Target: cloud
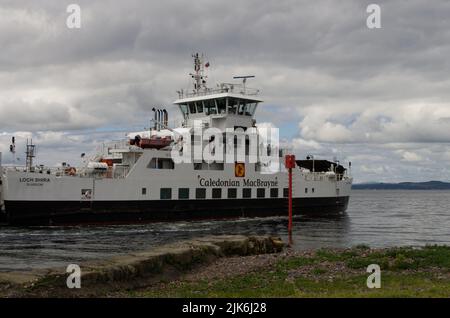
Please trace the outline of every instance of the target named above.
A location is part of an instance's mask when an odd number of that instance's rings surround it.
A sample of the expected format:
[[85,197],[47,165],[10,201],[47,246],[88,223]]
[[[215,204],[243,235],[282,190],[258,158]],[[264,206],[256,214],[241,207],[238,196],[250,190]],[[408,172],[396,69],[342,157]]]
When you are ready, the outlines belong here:
[[450,46],[450,2],[442,0],[427,3],[420,1],[380,0],[383,28],[371,31],[365,26],[367,1],[352,0],[343,2],[330,0],[308,1],[287,0],[214,2],[199,0],[188,3],[181,0],[158,2],[131,0],[77,1],[82,11],[82,29],[72,31],[66,27],[66,8],[71,1],[49,0],[4,0],[0,5],[0,132],[1,150],[7,151],[10,135],[26,132],[42,143],[40,157],[52,162],[67,161],[68,154],[76,156],[82,150],[112,136],[100,131],[135,130],[148,126],[152,107],[163,106],[169,110],[170,121],[178,122],[182,119],[176,108],[171,105],[178,89],[192,87],[188,75],[191,70],[190,54],[197,51],[207,53],[211,66],[207,77],[213,87],[217,81],[230,81],[233,75],[257,75],[247,85],[261,89],[265,102],[257,111],[257,121],[273,123],[300,156],[309,153],[354,162],[353,171],[357,180],[388,180],[449,178],[443,159],[448,157],[450,138],[450,81],[448,77]]
[[389,105],[377,105],[358,112],[356,106],[352,114],[345,116],[345,108],[335,109],[325,106],[310,107],[311,111],[307,113],[299,125],[301,135],[307,138],[325,142],[353,143],[351,142],[381,143],[404,142],[450,142],[450,105],[433,103],[421,104],[410,103],[406,104],[400,103],[395,106]]
[[402,160],[410,162],[417,162],[423,160],[423,158],[419,155],[417,153],[406,151],[400,151],[402,158]]

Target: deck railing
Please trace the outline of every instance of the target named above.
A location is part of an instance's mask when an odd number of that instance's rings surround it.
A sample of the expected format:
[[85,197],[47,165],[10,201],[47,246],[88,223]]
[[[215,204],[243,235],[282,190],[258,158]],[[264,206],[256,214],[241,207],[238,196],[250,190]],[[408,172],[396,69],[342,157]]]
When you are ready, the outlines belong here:
[[179,99],[194,97],[205,96],[215,94],[228,93],[232,93],[244,95],[255,96],[259,94],[259,90],[257,89],[246,87],[241,84],[236,84],[224,83],[220,84],[218,88],[204,88],[197,91],[187,91],[183,90],[179,91]]
[[333,179],[340,181],[348,177],[347,176],[346,174],[328,174],[325,172],[309,172],[305,174],[304,173],[304,177],[305,181],[321,181]]

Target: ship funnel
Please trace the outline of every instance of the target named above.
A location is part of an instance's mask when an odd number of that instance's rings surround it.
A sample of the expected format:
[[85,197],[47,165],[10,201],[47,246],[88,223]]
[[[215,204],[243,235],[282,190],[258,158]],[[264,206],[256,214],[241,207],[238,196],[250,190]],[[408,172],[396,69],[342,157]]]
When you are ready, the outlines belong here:
[[158,130],[160,131],[162,127],[163,120],[163,116],[164,116],[163,112],[160,108],[158,111],[159,113],[158,126]]
[[156,124],[158,132],[160,129],[160,120],[161,116],[160,109],[157,109],[157,120],[156,118],[157,123]]
[[167,128],[168,124],[168,113],[166,109],[163,109],[164,120],[164,124]]
[[154,130],[157,130],[157,111],[153,106],[152,110],[154,113],[154,124],[153,126]]

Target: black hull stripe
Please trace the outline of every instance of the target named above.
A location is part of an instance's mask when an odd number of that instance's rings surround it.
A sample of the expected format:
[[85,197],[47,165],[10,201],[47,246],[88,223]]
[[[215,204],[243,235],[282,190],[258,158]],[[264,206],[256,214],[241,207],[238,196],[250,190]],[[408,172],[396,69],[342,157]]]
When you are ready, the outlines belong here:
[[[167,200],[145,201],[99,201],[85,202],[75,201],[5,201],[5,208],[9,224],[60,224],[105,222],[110,223],[119,223],[126,222],[184,220],[226,218],[274,216],[281,215],[287,215],[287,198],[267,198],[265,199],[220,199],[198,200]],[[350,197],[309,198],[299,198],[293,199],[293,214],[327,214],[345,212]]]

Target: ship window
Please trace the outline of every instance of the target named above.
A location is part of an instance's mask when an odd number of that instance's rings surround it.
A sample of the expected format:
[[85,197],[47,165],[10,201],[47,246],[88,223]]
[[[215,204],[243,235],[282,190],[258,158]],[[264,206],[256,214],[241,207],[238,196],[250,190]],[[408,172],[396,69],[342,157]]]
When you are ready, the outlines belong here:
[[212,191],[212,198],[215,199],[221,199],[222,197],[222,189],[220,188],[213,188]]
[[271,188],[270,191],[270,197],[273,198],[278,198],[278,188]]
[[201,101],[199,102],[194,103],[196,104],[196,108],[198,113],[203,113],[203,104]]
[[265,198],[265,188],[258,188],[257,191],[257,198]]
[[242,197],[245,198],[251,198],[252,193],[252,189],[250,188],[244,188],[242,192]]
[[180,104],[179,106],[184,118],[187,116],[188,112],[188,108],[186,104]]
[[224,164],[222,161],[221,163],[215,162],[209,164],[205,162],[201,162],[203,163],[195,163],[193,164],[194,170],[215,170],[217,171],[224,170]]
[[245,115],[249,116],[253,116],[256,106],[256,103],[254,102],[250,103],[247,103],[246,106],[245,111]]
[[181,199],[189,199],[189,188],[179,188],[178,191],[178,198]]
[[315,191],[315,188],[312,188],[312,193],[316,192]]
[[226,100],[225,98],[221,98],[216,100],[218,111],[219,114],[225,114],[226,112]]
[[228,198],[237,198],[237,189],[235,188],[229,188],[228,191]]
[[192,102],[188,104],[189,108],[189,113],[194,114],[192,113],[196,113],[196,109],[195,104],[196,103]]
[[172,199],[172,189],[170,188],[161,188],[160,191],[160,199],[163,200],[168,200]]
[[147,164],[147,168],[154,169],[174,169],[174,161],[170,158],[152,158],[152,159],[148,165]]
[[246,104],[245,100],[239,100],[238,113],[239,115],[243,115],[244,114],[244,110],[246,106]]
[[147,193],[147,189],[146,188],[142,188],[141,190],[141,194],[144,195],[148,194]]
[[283,188],[283,197],[286,198],[289,196],[289,192],[288,188]]
[[204,101],[205,113],[206,115],[215,114],[217,113],[216,109],[216,105],[214,100],[212,99],[208,100],[206,100]]
[[196,199],[205,199],[206,197],[206,188],[196,188]]
[[224,163],[215,162],[208,165],[208,170],[224,170]]
[[232,114],[236,114],[238,101],[234,98],[228,98],[228,113]]
[[305,193],[308,193],[308,188],[305,188]]

